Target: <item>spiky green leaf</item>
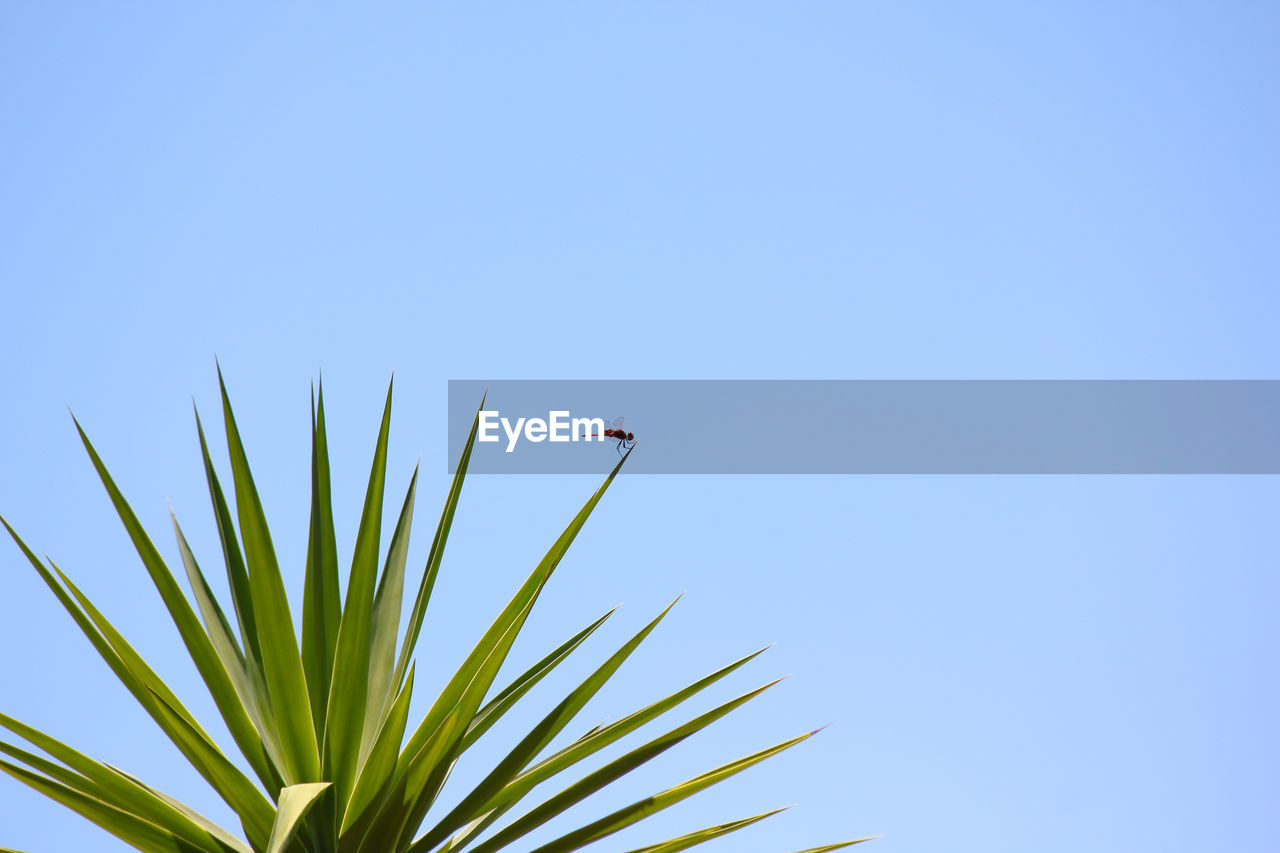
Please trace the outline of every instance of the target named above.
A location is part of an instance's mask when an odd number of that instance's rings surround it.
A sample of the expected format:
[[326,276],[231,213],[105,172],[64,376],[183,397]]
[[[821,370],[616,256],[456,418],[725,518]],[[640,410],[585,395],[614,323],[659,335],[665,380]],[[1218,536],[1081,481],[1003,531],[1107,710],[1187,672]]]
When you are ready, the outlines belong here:
[[486,802],[505,786],[522,770],[553,740],[610,678],[675,605],[674,601],[625,644],[576,688],[534,727],[500,763],[439,823],[410,848],[410,853],[424,853],[446,838],[457,829],[476,817]]
[[316,401],[313,397],[311,473],[311,506],[304,588],[301,649],[315,732],[324,732],[337,641],[341,618],[341,596],[335,528],[332,510],[331,482],[322,381]]
[[604,787],[651,760],[762,693],[779,682],[773,681],[717,707],[627,753],[590,774],[531,810],[477,847],[474,853],[491,853],[532,831]]
[[346,805],[339,833],[346,833],[373,803],[392,785],[398,752],[406,727],[414,680],[414,668],[411,667],[408,678],[379,729],[370,752],[360,770],[352,796]]
[[266,849],[266,853],[282,853],[297,832],[301,821],[320,796],[331,787],[331,783],[306,783],[285,787],[279,794],[276,814]]
[[472,721],[461,743],[461,749],[465,750],[479,738],[529,691],[548,675],[616,612],[615,607],[566,641],[520,675],[481,708]]
[[402,684],[416,645],[424,620],[426,610],[440,566],[478,431],[479,413],[483,408],[487,394],[482,397],[461,455],[434,536],[397,660],[393,684]]
[[341,810],[349,799],[359,765],[369,679],[371,618],[376,579],[382,516],[382,506],[386,474],[386,461],[393,387],[389,386],[372,465],[352,563],[335,656],[333,678],[329,694],[323,745],[324,766],[334,781],[336,802]]
[[0,770],[78,813],[113,835],[145,853],[201,853],[202,849],[179,839],[171,833],[111,805],[43,775],[0,759]]
[[751,817],[721,824],[654,844],[628,851],[628,853],[676,853],[745,828],[782,812],[790,807],[784,807]]
[[363,735],[360,746],[360,763],[364,762],[380,730],[384,715],[399,693],[399,686],[393,679],[400,617],[403,599],[403,587],[419,466],[415,466],[392,537],[374,600],[369,642],[370,648],[369,678]]
[[[643,799],[535,849],[534,853],[569,853],[617,832],[740,772],[809,738],[814,733],[807,733],[714,769],[650,797]],[[484,853],[487,848],[483,845],[477,847],[475,853]]]
[[171,572],[126,500],[85,432],[76,420],[75,425],[84,446],[111,500],[156,588],[159,592],[189,653],[237,744],[264,783],[270,785],[275,773],[267,758],[258,733],[236,690],[231,677]]
[[253,479],[222,374],[218,371],[228,448],[232,466],[237,511],[249,573],[249,581],[270,704],[279,727],[286,768],[285,781],[290,784],[315,781],[320,778],[319,751],[298,643],[280,571],[260,497]]
[[848,841],[816,847],[807,848],[796,853],[828,853],[832,851],[845,848],[857,844],[883,837],[879,835],[874,835]]

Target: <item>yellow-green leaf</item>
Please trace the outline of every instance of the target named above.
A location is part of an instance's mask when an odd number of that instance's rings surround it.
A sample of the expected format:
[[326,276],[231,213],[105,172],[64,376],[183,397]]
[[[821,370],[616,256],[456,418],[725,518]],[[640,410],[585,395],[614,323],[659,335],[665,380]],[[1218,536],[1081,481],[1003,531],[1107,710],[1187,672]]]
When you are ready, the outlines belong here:
[[322,794],[331,787],[331,783],[304,783],[283,788],[279,795],[276,815],[266,849],[266,853],[282,853],[297,831],[300,822]]

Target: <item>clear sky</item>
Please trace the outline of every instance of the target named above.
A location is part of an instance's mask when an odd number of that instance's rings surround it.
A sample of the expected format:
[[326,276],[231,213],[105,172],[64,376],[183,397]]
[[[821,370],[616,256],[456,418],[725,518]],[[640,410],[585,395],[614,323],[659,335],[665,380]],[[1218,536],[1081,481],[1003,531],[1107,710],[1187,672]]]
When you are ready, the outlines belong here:
[[[0,19],[0,511],[74,577],[211,725],[215,714],[74,437],[70,404],[169,557],[168,499],[208,568],[218,561],[189,403],[216,412],[215,352],[225,369],[293,593],[300,592],[306,516],[308,381],[323,369],[330,410],[341,548],[350,549],[386,379],[396,370],[391,490],[401,491],[416,457],[424,459],[414,563],[420,566],[445,489],[445,391],[448,378],[1279,378],[1280,12],[1270,3],[739,3],[295,4],[259,7],[5,3]],[[515,657],[527,663],[621,600],[625,606],[564,676],[532,695],[532,715],[682,590],[686,598],[581,721],[612,719],[761,644],[778,644],[708,702],[793,671],[790,680],[569,819],[568,826],[778,739],[833,721],[817,739],[674,810],[625,840],[638,844],[794,801],[797,809],[709,849],[769,852],[877,832],[879,852],[1280,850],[1277,479],[1262,477],[653,477],[622,478],[554,578]],[[0,707],[221,817],[227,814],[119,685],[16,552],[0,547]],[[468,485],[420,651],[419,696],[436,687],[595,485],[593,477],[485,477]],[[91,826],[10,780],[0,778],[0,844],[38,853],[125,849]],[[509,745],[518,724],[490,735]]]

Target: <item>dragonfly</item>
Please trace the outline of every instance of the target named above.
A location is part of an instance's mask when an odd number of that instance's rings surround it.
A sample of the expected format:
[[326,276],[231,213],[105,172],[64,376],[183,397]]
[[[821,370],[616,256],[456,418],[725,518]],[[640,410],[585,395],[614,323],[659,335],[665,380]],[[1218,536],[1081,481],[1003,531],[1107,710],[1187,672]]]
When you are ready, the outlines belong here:
[[[603,437],[612,439],[616,441],[619,454],[625,449],[629,449],[635,442],[634,433],[625,431],[624,426],[625,418],[619,417],[610,424],[606,421],[606,426],[603,431]],[[594,439],[600,434],[591,434]]]

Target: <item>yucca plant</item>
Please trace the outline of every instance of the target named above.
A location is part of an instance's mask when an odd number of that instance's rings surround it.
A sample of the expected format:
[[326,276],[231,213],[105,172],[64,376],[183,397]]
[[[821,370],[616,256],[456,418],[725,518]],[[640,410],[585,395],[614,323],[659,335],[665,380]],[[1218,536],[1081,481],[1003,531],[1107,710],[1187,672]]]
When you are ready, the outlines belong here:
[[[663,618],[666,610],[626,642],[545,715],[457,805],[443,814],[432,811],[456,761],[538,683],[584,643],[610,615],[605,613],[495,693],[494,682],[539,595],[567,549],[626,461],[624,456],[565,529],[440,692],[423,719],[410,729],[408,713],[414,682],[413,657],[477,435],[474,422],[449,491],[403,636],[399,626],[417,471],[411,480],[384,558],[379,556],[392,392],[388,389],[345,596],[340,593],[323,396],[313,397],[310,523],[300,641],[294,626],[266,519],[219,370],[223,414],[234,489],[234,514],[214,468],[197,411],[197,429],[233,605],[230,617],[215,597],[174,517],[177,548],[192,591],[189,601],[77,421],[82,442],[252,776],[227,757],[168,686],[55,563],[43,564],[4,518],[0,519],[23,553],[108,665],[174,744],[239,818],[242,838],[117,767],[94,760],[47,734],[0,713],[0,725],[40,752],[0,740],[0,769],[140,850],[158,853],[416,853],[520,849],[526,834],[773,686],[772,682],[720,705],[592,770],[535,806],[521,805],[535,788],[581,763],[738,669],[761,652],[750,654],[610,724],[597,726],[556,751],[548,747]],[[573,829],[536,848],[541,853],[576,850],[598,841],[806,739],[811,732],[760,750]],[[682,850],[731,833],[777,813],[770,812],[713,826],[635,850],[648,853]],[[849,841],[805,851],[816,853],[859,843]]]

